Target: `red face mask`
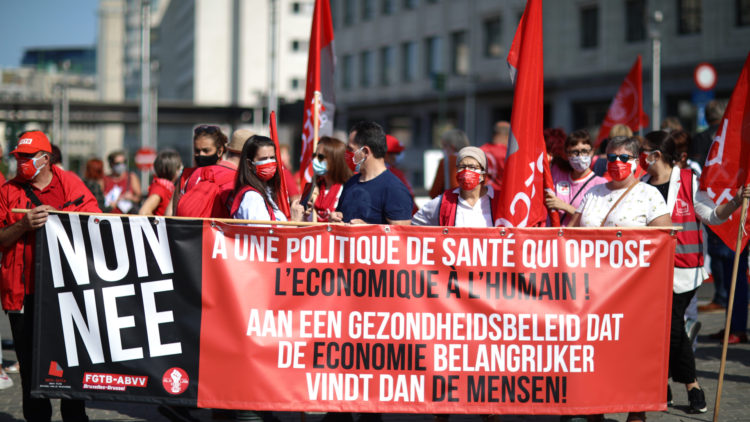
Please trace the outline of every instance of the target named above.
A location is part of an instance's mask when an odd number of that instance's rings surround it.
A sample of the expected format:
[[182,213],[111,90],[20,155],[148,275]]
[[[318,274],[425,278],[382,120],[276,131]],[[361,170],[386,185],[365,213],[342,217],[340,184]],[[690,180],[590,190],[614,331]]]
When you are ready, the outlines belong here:
[[463,169],[456,174],[456,178],[459,185],[462,190],[469,191],[473,190],[481,181],[482,174],[483,173],[467,169]]
[[617,161],[607,163],[607,170],[609,174],[614,181],[621,181],[626,179],[632,172],[632,168],[630,163],[624,163],[618,159]]
[[265,182],[269,180],[276,174],[277,168],[277,164],[275,159],[269,159],[254,163],[255,167],[255,171],[258,178]]
[[35,162],[42,157],[35,157],[37,158],[21,159],[17,159],[18,167],[18,174],[25,180],[30,180],[34,178],[40,171],[43,166],[37,168]]
[[356,165],[354,162],[354,153],[351,151],[347,150],[346,152],[345,150],[345,161],[347,165],[353,173],[355,171]]

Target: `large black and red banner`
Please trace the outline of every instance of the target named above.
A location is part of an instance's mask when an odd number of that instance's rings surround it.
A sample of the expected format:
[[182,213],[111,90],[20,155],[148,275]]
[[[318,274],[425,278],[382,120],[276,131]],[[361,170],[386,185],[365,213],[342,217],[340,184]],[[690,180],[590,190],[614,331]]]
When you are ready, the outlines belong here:
[[52,215],[38,237],[33,392],[44,396],[147,401],[230,409],[435,413],[575,414],[665,409],[674,243],[669,232],[655,229],[475,229],[384,226],[321,226],[302,228],[258,227],[144,217]]

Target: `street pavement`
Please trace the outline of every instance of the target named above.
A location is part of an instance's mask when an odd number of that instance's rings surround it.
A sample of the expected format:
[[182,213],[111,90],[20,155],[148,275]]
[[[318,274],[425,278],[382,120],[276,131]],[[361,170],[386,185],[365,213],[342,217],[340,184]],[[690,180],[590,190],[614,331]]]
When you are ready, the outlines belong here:
[[[690,414],[686,412],[688,402],[685,390],[682,385],[671,382],[675,405],[664,412],[649,412],[646,417],[650,421],[712,421],[721,355],[721,344],[707,336],[716,332],[724,327],[724,312],[712,313],[701,313],[699,319],[703,325],[700,333],[696,358],[697,372],[700,383],[706,394],[709,411],[704,414]],[[750,343],[729,346],[719,414],[719,421],[750,421]],[[87,412],[91,421],[168,421],[157,410],[157,406],[152,404],[96,401],[87,403]],[[18,374],[10,374],[15,383],[12,388],[0,390],[0,422],[23,421],[21,402],[20,378]],[[276,413],[277,418],[285,422],[299,421],[318,422],[323,416],[319,414]],[[550,422],[559,420],[558,416],[512,415],[502,415],[501,421],[535,421]],[[383,421],[433,421],[432,415],[383,414]],[[698,292],[699,303],[709,302],[713,293],[713,284],[704,284]],[[215,420],[214,414],[209,409],[191,410],[191,415],[201,421]],[[0,331],[3,339],[11,339],[9,324],[6,316],[0,315]],[[481,421],[480,417],[475,415],[456,415],[451,417],[451,421]],[[605,421],[625,421],[627,414],[608,414]],[[57,400],[53,400],[53,421],[61,421]],[[3,350],[4,360],[15,360],[15,353],[11,350]]]

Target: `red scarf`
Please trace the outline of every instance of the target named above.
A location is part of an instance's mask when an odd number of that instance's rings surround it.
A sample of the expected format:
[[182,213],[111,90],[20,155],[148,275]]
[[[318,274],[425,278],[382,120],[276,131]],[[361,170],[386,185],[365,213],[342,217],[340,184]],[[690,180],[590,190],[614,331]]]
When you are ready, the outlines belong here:
[[317,213],[319,222],[327,222],[330,213],[335,211],[340,193],[342,188],[342,184],[334,184],[327,192],[324,181],[320,181],[318,186],[319,188],[319,194],[315,202],[314,207]]

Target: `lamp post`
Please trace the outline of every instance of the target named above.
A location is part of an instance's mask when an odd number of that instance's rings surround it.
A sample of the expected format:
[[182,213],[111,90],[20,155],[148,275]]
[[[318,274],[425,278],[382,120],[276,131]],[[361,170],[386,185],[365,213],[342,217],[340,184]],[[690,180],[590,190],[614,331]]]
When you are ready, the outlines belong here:
[[[153,147],[151,140],[151,86],[150,75],[151,71],[150,52],[150,0],[141,0],[140,6],[141,18],[140,22],[141,28],[141,53],[140,57],[141,79],[140,112],[140,128],[141,148]],[[148,189],[148,173],[141,170],[141,189],[143,193]]]
[[653,17],[650,34],[652,41],[652,126],[652,130],[659,130],[661,123],[661,84],[660,80],[661,64],[661,35],[659,27],[663,19],[663,13],[659,10],[655,10]]

